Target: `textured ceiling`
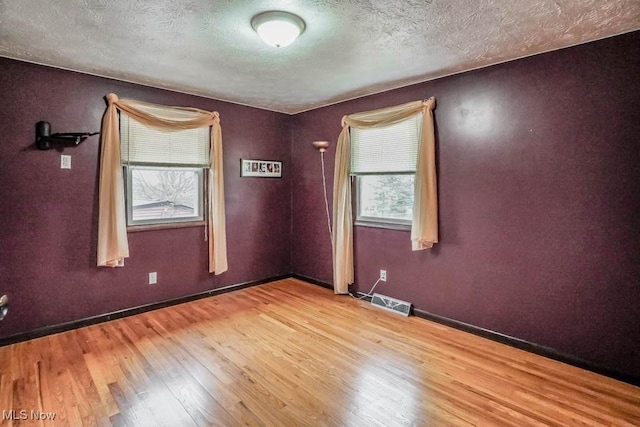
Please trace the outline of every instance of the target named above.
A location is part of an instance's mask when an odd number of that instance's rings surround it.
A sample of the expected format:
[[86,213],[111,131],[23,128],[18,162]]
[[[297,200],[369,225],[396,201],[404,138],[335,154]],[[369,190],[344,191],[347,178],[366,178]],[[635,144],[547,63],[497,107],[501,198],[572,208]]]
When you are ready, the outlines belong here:
[[[0,56],[23,60],[289,113],[304,111],[340,101],[492,64],[640,29],[640,0],[424,0],[420,1],[358,0],[239,1],[202,0],[0,0]],[[251,17],[265,10],[285,10],[296,13],[306,21],[307,29],[297,41],[287,48],[275,49],[263,43],[250,26]]]

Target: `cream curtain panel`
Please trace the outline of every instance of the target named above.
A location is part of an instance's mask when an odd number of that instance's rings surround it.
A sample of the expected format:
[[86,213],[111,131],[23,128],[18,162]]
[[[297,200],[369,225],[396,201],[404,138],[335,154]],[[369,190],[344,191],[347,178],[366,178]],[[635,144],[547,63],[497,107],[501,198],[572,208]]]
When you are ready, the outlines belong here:
[[164,131],[191,129],[202,127],[211,127],[211,132],[209,166],[207,178],[207,212],[209,255],[209,273],[221,274],[228,269],[227,256],[223,174],[222,137],[219,114],[194,108],[171,107],[130,100],[119,100],[116,94],[107,94],[108,107],[102,123],[99,195],[99,214],[97,260],[97,266],[113,267],[120,266],[129,255],[126,226],[125,200],[121,159],[118,110],[143,124]]
[[412,251],[430,248],[438,241],[437,210],[437,190],[435,160],[435,140],[433,118],[433,110],[435,106],[435,97],[424,101],[417,101],[387,108],[344,116],[342,120],[342,130],[339,137],[336,152],[334,179],[333,220],[333,264],[334,292],[338,294],[348,294],[348,285],[354,282],[353,248],[353,225],[350,176],[351,152],[350,127],[364,128],[362,129],[388,126],[407,119],[416,114],[423,114],[423,119],[419,141],[414,192],[414,205],[411,232]]

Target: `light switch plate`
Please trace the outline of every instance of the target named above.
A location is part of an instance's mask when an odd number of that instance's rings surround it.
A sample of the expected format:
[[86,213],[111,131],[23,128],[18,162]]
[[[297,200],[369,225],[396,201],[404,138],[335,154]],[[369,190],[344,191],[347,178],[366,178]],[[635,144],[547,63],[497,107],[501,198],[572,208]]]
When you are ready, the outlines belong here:
[[71,156],[69,155],[61,155],[61,163],[60,165],[61,169],[71,169]]

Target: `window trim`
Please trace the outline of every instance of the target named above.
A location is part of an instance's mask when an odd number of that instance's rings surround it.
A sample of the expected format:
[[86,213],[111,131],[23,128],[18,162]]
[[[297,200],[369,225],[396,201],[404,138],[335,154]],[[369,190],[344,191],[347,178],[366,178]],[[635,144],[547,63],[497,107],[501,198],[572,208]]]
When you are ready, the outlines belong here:
[[168,223],[148,224],[142,225],[135,225],[127,226],[127,232],[137,232],[158,230],[171,229],[189,228],[194,227],[200,227],[206,225],[206,222],[204,220],[200,221],[178,222]]
[[[186,166],[146,165],[123,164],[123,174],[125,190],[125,203],[127,231],[130,232],[177,228],[183,228],[201,226],[206,224],[206,214],[205,210],[206,188],[205,181],[207,178],[207,168],[203,167]],[[141,220],[133,221],[133,208],[132,203],[133,197],[132,172],[134,168],[146,169],[181,169],[195,171],[198,177],[197,182],[198,202],[199,216],[193,217],[170,219],[165,218],[163,219]]]
[[395,230],[410,231],[412,226],[412,220],[407,220],[395,218],[383,217],[375,217],[360,215],[360,176],[401,175],[415,175],[415,172],[386,172],[382,173],[367,173],[355,174],[351,176],[352,207],[353,217],[353,222],[354,226],[358,226],[374,228],[390,229]]
[[377,219],[370,221],[361,219],[354,221],[354,226],[369,228],[373,228],[393,230],[398,231],[411,231],[411,224],[406,224],[392,223],[382,222]]

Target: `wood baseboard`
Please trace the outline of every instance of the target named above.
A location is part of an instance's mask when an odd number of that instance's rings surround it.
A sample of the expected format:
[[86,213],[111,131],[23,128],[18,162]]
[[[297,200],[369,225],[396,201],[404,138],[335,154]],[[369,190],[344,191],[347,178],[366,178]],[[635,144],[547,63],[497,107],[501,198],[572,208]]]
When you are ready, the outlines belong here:
[[630,384],[640,387],[640,377],[627,374],[614,370],[590,361],[579,358],[575,356],[563,353],[554,349],[479,327],[422,310],[413,307],[412,314],[419,317],[482,337],[551,359],[558,361]]
[[[561,362],[608,377],[640,387],[640,377],[623,373],[584,359],[558,351],[552,348],[540,345],[510,336],[435,314],[413,307],[411,313],[417,317],[422,318],[479,336],[516,348]],[[326,288],[333,289],[333,285],[300,275],[293,275],[291,276]],[[361,292],[357,292],[358,297],[365,301],[370,301],[371,297]]]
[[[307,282],[333,291],[333,284],[299,274],[289,274],[269,278],[232,285],[178,298],[122,310],[56,325],[49,326],[0,338],[0,347],[87,326],[162,308],[216,295],[288,278],[292,278]],[[620,372],[604,366],[553,349],[493,331],[425,311],[414,307],[411,311],[413,315],[507,345],[542,356],[640,387],[640,377]],[[364,293],[358,292],[358,295],[366,301],[370,301],[370,297],[366,297]]]
[[238,290],[291,277],[289,274],[231,285],[177,298],[126,309],[59,324],[44,327],[0,338],[0,347],[45,336],[67,331],[87,326],[134,315],[175,305],[188,302],[207,297]]
[[319,280],[307,276],[296,274],[291,274],[290,277],[296,279],[310,283],[316,285],[329,289],[333,291],[334,288],[332,284]]

